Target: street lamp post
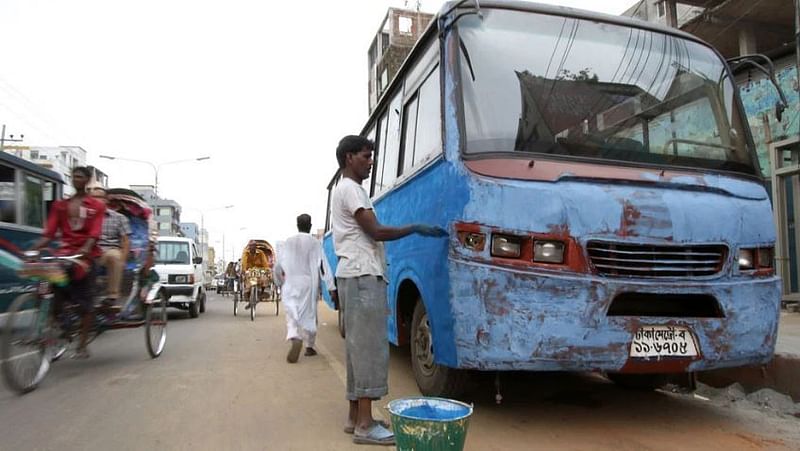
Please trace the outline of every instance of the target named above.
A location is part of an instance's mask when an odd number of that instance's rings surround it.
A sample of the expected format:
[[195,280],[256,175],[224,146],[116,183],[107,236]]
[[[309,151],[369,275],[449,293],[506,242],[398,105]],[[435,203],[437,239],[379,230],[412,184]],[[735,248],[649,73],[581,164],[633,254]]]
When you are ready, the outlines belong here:
[[[210,212],[229,209],[234,208],[233,204],[229,205],[223,206],[207,209],[202,209],[195,207],[183,207],[186,209],[195,210],[200,214],[201,220],[200,231],[199,229],[201,251],[205,253],[205,257],[208,257],[207,253],[207,249],[203,248],[203,244],[207,245],[206,241],[203,237],[204,223],[204,217],[205,213]],[[224,246],[224,234],[223,236],[223,248]]]
[[154,172],[154,190],[156,195],[158,195],[158,176],[159,170],[162,166],[188,162],[196,162],[210,160],[209,156],[178,160],[165,162],[157,164],[149,161],[106,155],[100,155],[99,157],[104,159],[126,161],[150,165]]

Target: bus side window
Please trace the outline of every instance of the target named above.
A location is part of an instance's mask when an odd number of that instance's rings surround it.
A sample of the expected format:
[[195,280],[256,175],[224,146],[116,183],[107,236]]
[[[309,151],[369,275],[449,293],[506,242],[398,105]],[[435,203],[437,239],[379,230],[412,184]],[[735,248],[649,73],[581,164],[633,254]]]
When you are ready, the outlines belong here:
[[413,159],[413,166],[419,166],[436,155],[442,152],[441,123],[441,108],[439,70],[437,66],[430,74],[421,87],[418,96],[419,100],[417,125]]
[[57,200],[57,196],[56,185],[52,182],[46,181],[44,191],[45,215],[45,219],[49,215],[52,204]]
[[15,179],[15,169],[4,165],[0,165],[0,221],[8,223],[16,223],[16,199],[17,193]]
[[387,128],[387,114],[383,114],[379,121],[378,132],[378,136],[376,145],[376,149],[374,153],[372,189],[370,194],[374,195],[382,191],[382,179],[383,159],[385,152],[385,148]]
[[387,122],[385,143],[380,145],[382,152],[378,153],[382,164],[382,168],[380,180],[380,190],[376,184],[375,194],[378,194],[390,188],[396,179],[397,173],[399,155],[400,133],[400,118],[402,99],[399,92],[394,95],[388,109],[386,116]]
[[[370,197],[372,196],[373,176],[375,172],[374,166],[373,169],[363,185],[367,193]],[[377,146],[376,140],[376,126],[373,124],[366,136],[370,140]],[[373,152],[373,158],[376,158],[375,152]],[[375,164],[372,165],[375,166]]]
[[418,123],[418,98],[415,94],[406,105],[403,112],[403,133],[401,139],[401,146],[399,159],[398,176],[409,172],[413,164],[413,160],[416,130]]
[[45,219],[45,201],[43,180],[30,175],[26,175],[24,185],[24,225],[36,227],[43,227]]

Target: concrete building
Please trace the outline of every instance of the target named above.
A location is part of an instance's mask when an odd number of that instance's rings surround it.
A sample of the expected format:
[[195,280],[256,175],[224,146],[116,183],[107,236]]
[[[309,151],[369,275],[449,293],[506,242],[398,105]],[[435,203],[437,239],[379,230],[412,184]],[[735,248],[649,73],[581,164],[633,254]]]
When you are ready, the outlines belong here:
[[[86,150],[79,146],[60,146],[52,147],[30,146],[5,146],[4,151],[37,164],[41,166],[54,171],[62,176],[64,183],[64,196],[69,196],[75,193],[72,185],[72,169],[77,166],[86,166],[87,156]],[[103,172],[95,167],[89,166],[93,173],[94,181],[108,188],[108,176]]]
[[181,205],[175,201],[158,197],[155,193],[154,186],[150,185],[131,185],[130,189],[138,193],[146,201],[153,211],[154,219],[157,223],[158,233],[159,236],[183,236],[180,224]]
[[199,237],[199,226],[195,223],[189,223],[183,222],[179,225],[181,232],[184,236],[193,240],[197,243],[199,243],[198,239]]
[[625,14],[656,22],[660,20],[657,8],[663,6],[666,23],[695,35],[717,48],[726,59],[744,55],[763,54],[772,59],[775,67],[775,77],[787,99],[788,105],[779,122],[776,112],[776,105],[779,100],[778,92],[765,75],[751,66],[741,65],[734,75],[754,139],[763,177],[772,197],[778,231],[778,241],[775,252],[778,270],[784,281],[784,301],[789,302],[800,302],[800,228],[794,226],[800,223],[800,83],[796,20],[799,7],[795,0],[773,0],[760,2],[751,0],[642,0],[629,9]]
[[689,4],[674,2],[669,2],[665,0],[641,0],[632,6],[626,11],[622,15],[668,26],[676,27],[680,27],[696,17],[703,12],[703,8]]
[[373,111],[384,91],[389,85],[409,53],[434,16],[429,14],[413,10],[390,8],[387,13],[373,40],[368,52],[369,85],[368,90],[368,97],[369,113]]

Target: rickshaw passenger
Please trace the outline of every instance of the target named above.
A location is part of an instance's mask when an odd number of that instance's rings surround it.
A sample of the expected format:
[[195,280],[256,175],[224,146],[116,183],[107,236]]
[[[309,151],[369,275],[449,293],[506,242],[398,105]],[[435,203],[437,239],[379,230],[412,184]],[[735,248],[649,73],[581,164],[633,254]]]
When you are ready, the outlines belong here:
[[237,277],[236,262],[229,262],[226,269],[225,274],[225,283],[226,291],[231,292],[233,291],[234,281]]
[[269,262],[267,256],[262,250],[258,249],[255,241],[249,241],[247,250],[243,253],[241,261],[241,272],[243,273],[252,268],[269,269]]
[[[257,247],[257,243],[251,240],[248,244],[247,250],[243,253],[241,261],[241,271],[242,277],[245,277],[246,272],[250,269],[254,269],[255,268],[267,270],[269,269],[269,261],[265,253]],[[249,301],[249,290],[244,290],[244,299]],[[245,308],[249,308],[249,304],[248,306]]]
[[98,261],[100,265],[106,268],[108,275],[106,298],[108,303],[115,304],[120,295],[124,268],[130,247],[129,237],[131,230],[127,217],[116,211],[120,207],[115,204],[109,204],[105,188],[99,185],[94,185],[89,189],[91,196],[103,202],[107,207],[104,216],[101,235],[98,244],[102,251],[102,255]]

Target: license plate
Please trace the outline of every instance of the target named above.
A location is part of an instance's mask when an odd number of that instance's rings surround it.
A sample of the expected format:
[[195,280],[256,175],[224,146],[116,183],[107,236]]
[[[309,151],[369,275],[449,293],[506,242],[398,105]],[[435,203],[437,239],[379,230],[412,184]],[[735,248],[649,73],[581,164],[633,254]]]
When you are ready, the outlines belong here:
[[633,338],[630,351],[630,356],[644,358],[668,356],[671,357],[690,357],[697,356],[698,352],[694,337],[692,333],[688,328],[680,326],[646,326],[638,329]]

